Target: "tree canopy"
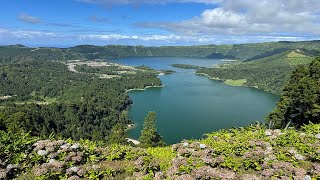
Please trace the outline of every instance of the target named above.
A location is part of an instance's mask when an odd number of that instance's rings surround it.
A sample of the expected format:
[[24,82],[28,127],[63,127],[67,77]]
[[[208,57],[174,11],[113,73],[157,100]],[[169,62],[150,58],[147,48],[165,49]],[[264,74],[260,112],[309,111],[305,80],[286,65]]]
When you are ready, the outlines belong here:
[[143,128],[141,132],[140,141],[141,144],[139,145],[142,147],[148,147],[163,146],[164,144],[164,143],[161,136],[160,135],[157,131],[156,123],[157,121],[157,114],[154,112],[149,112],[146,117],[144,121]]
[[279,128],[284,127],[291,123],[299,127],[310,122],[315,123],[320,123],[320,58],[315,58],[308,67],[300,66],[294,71],[290,79],[289,84],[285,87],[283,96],[281,98],[275,109],[271,112],[267,118],[267,122],[274,124],[274,126]]
[[[22,131],[29,132],[33,135],[50,135],[52,132],[56,135],[77,140],[81,138],[109,141],[109,136],[114,132],[118,133],[118,138],[122,137],[122,133],[119,128],[124,128],[131,122],[126,112],[132,102],[129,97],[125,92],[129,89],[140,88],[154,85],[160,86],[161,82],[154,72],[144,71],[138,71],[134,74],[120,76],[116,78],[104,79],[95,74],[70,72],[64,63],[49,61],[40,61],[27,58],[11,62],[0,62],[0,128],[9,131]],[[113,143],[116,138],[110,137]],[[7,96],[11,98],[1,98]]]

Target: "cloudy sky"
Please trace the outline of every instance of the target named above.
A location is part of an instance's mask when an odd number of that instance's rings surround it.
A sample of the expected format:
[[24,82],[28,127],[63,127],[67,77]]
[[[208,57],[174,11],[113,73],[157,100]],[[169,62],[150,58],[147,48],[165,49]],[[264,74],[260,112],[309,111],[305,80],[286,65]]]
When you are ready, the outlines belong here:
[[2,0],[0,10],[0,44],[22,44],[30,46],[56,46],[63,47],[84,44],[106,45],[111,44],[145,45],[149,46],[172,45],[222,44],[234,44],[252,42],[281,41],[294,41],[320,39],[320,0],[314,0],[186,0],[54,0],[50,1],[38,0]]

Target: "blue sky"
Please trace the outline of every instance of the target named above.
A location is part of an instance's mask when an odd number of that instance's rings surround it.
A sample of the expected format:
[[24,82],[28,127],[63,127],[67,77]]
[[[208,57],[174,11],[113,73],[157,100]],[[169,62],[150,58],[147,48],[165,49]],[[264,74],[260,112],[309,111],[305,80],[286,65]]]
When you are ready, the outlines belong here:
[[36,0],[3,0],[1,4],[0,19],[0,44],[22,44],[30,46],[57,46],[61,47],[85,44],[105,45],[112,44],[144,45],[149,46],[174,45],[219,44],[233,44],[242,43],[287,40],[293,41],[319,39],[320,29],[319,15],[320,4],[318,0],[239,0],[56,0],[52,1]]

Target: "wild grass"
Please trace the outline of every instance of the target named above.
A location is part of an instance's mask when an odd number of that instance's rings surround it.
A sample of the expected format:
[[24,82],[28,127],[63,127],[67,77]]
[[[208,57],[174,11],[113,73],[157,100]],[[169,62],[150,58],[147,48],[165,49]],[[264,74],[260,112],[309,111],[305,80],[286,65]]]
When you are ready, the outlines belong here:
[[242,86],[248,81],[245,79],[238,79],[236,80],[228,79],[224,82],[227,84],[233,86]]

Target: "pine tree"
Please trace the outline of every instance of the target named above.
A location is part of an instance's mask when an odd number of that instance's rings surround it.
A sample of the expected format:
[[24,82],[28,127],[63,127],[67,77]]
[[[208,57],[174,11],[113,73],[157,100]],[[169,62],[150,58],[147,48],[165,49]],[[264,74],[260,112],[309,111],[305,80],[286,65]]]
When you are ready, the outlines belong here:
[[155,112],[149,112],[144,121],[143,130],[142,128],[140,139],[139,139],[141,144],[139,145],[142,147],[150,147],[161,146],[165,145],[165,144],[162,139],[162,138],[157,131],[156,125],[157,115]]
[[320,58],[316,58],[306,69],[304,66],[299,66],[293,73],[291,77],[290,82],[284,89],[284,93],[276,107],[273,112],[271,112],[267,118],[267,122],[274,125],[274,127],[279,128],[284,127],[292,123],[294,125],[298,127],[309,122],[316,123],[320,123]]
[[127,136],[125,131],[122,125],[118,123],[114,126],[113,126],[111,130],[111,134],[109,136],[108,142],[111,144],[126,144],[126,139],[125,139]]

